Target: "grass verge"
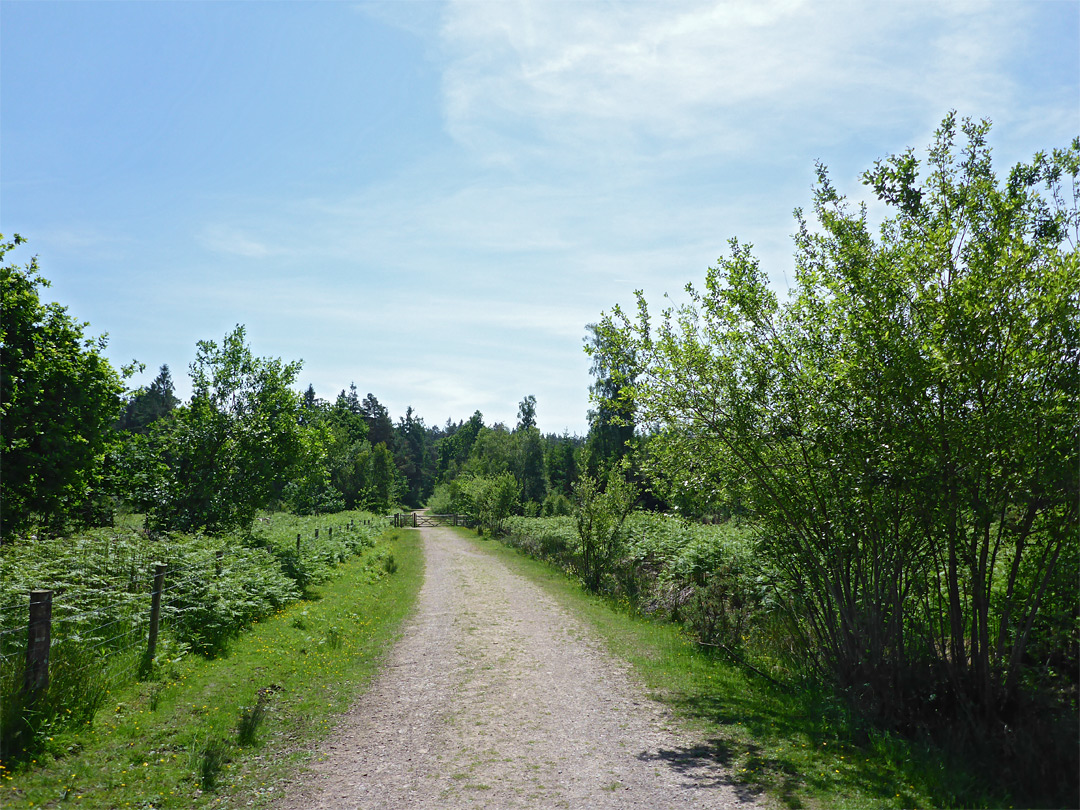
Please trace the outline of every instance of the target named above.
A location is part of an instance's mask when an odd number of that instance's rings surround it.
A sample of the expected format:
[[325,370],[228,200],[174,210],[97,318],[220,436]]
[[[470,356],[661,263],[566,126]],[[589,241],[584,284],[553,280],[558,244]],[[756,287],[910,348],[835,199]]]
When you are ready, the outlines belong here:
[[106,704],[84,728],[49,737],[45,753],[13,773],[0,769],[0,807],[168,808],[265,806],[280,794],[292,772],[334,727],[336,719],[368,685],[415,599],[423,578],[423,557],[418,533],[403,531],[384,533],[373,548],[337,567],[334,579],[310,590],[309,597],[254,625],[214,660],[191,656],[163,667],[154,679],[108,695]]
[[769,802],[787,808],[844,808],[1008,807],[1008,798],[986,794],[975,778],[967,774],[960,763],[949,763],[931,748],[863,726],[841,704],[819,688],[780,688],[691,641],[676,625],[649,619],[610,599],[594,596],[554,567],[500,543],[478,538],[472,530],[455,530],[543,588],[562,605],[587,621],[604,638],[612,654],[630,663],[652,696],[671,707],[704,741],[687,755],[706,757],[726,765],[736,781],[763,793]]

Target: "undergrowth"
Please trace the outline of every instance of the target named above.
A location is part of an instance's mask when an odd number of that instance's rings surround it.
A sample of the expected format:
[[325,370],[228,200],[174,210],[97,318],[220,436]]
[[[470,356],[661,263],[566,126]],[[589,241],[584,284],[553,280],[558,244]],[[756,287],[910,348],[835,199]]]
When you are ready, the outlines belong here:
[[[243,629],[299,600],[314,587],[329,580],[343,561],[362,555],[367,578],[382,577],[385,549],[375,549],[376,539],[386,521],[366,512],[302,518],[283,514],[261,515],[250,532],[217,537],[179,534],[147,535],[134,515],[112,528],[90,530],[64,538],[31,538],[0,548],[0,761],[6,765],[35,758],[58,732],[91,722],[108,695],[139,678],[154,680],[162,669],[193,653],[208,657],[220,656]],[[29,591],[41,589],[53,591],[49,688],[41,695],[24,688]],[[166,564],[161,603],[161,628],[152,660],[147,643],[154,566]]]
[[[385,532],[362,554],[336,567],[333,578],[311,588],[306,599],[282,607],[230,641],[224,654],[213,658],[191,655],[158,663],[153,679],[106,690],[105,701],[91,719],[48,735],[39,751],[28,761],[0,764],[0,805],[6,809],[50,806],[187,808],[268,806],[281,793],[281,786],[376,674],[381,658],[417,595],[423,574],[422,551],[415,532]],[[388,575],[383,562],[392,554],[398,571]]]
[[[1048,753],[1043,769],[1078,758],[1074,718],[1063,718],[1062,728],[1050,728],[1035,747],[1029,735],[1011,741],[1026,748],[1006,757],[999,740],[975,741],[957,734],[952,740],[926,734],[903,735],[876,726],[809,672],[800,671],[785,654],[783,620],[766,609],[766,593],[755,594],[753,581],[741,593],[731,580],[756,570],[735,527],[694,527],[672,542],[649,540],[659,532],[655,517],[632,524],[623,566],[638,566],[635,588],[620,587],[614,575],[607,593],[589,594],[574,577],[565,555],[573,553],[572,525],[564,518],[511,520],[505,544],[476,541],[543,586],[591,622],[615,654],[630,662],[647,686],[695,728],[705,744],[686,755],[703,756],[728,766],[735,780],[750,789],[763,791],[786,807],[889,808],[936,807],[1075,806],[1075,774],[1057,772],[1057,778],[1031,778],[1020,772],[1035,752],[1061,743],[1066,749]],[[712,626],[700,613],[703,609],[714,611]],[[719,578],[698,576],[702,571],[720,571]],[[710,580],[718,592],[709,594]]]

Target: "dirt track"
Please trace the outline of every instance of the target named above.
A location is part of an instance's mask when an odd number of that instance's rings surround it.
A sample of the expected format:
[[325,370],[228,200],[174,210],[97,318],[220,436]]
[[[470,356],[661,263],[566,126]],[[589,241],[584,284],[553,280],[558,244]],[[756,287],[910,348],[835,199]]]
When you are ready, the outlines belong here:
[[310,767],[288,790],[279,810],[311,810],[315,808],[684,808],[729,808],[754,806],[754,799],[735,790],[705,744],[681,734],[669,715],[632,682],[627,666],[612,659],[589,630],[537,587],[446,528],[423,529],[427,576],[415,611],[374,686],[351,710]]

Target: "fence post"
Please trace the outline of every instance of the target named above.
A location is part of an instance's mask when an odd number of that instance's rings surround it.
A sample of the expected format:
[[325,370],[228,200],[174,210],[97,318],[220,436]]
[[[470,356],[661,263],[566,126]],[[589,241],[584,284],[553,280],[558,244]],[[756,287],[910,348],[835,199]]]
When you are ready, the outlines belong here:
[[215,576],[220,578],[222,571],[222,563],[224,554],[224,550],[218,550],[215,555]]
[[298,555],[300,553],[301,543],[301,535],[302,534],[298,533],[296,539],[296,549]]
[[314,533],[315,539],[318,539],[319,535],[319,530],[320,529],[316,528]]
[[412,527],[416,528],[417,526],[417,517],[416,512],[412,513]]
[[148,665],[152,662],[156,653],[156,647],[158,636],[160,613],[161,597],[163,589],[166,565],[162,563],[155,563],[151,606],[149,636],[146,660]]
[[51,640],[51,620],[52,590],[37,590],[30,593],[28,638],[24,690],[32,702],[38,694],[49,687],[49,655]]
[[332,542],[333,531],[333,527],[329,527],[328,530],[328,540]]

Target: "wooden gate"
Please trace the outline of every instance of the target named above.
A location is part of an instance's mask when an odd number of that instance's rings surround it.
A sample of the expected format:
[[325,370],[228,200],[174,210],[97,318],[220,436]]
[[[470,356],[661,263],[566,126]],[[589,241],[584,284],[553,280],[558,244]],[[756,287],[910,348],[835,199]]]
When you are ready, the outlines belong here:
[[409,514],[394,514],[394,526],[398,528],[411,527],[463,526],[467,525],[465,516],[454,514],[438,514],[418,513],[414,512]]

